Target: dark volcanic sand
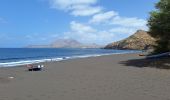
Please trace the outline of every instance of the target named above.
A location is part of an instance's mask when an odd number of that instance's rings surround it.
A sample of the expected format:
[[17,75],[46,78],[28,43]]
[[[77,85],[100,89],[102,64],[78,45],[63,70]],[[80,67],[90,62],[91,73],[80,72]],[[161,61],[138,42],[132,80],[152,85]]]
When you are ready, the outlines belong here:
[[[142,58],[137,55],[139,54],[123,54],[121,55],[115,55],[77,59],[58,62],[53,62],[45,63],[45,67],[43,71],[37,72],[28,72],[25,67],[5,68],[0,68],[0,100],[170,100],[170,70],[161,69],[146,67],[138,67],[132,64],[122,63],[130,60]],[[137,61],[132,63],[137,63],[137,65],[143,66],[139,59],[138,63]],[[15,77],[11,78],[8,77]]]

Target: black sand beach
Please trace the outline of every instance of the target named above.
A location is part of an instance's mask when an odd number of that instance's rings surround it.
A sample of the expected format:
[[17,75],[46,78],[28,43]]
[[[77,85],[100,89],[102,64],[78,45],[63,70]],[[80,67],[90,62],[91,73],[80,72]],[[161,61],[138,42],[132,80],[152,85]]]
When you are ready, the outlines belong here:
[[142,63],[140,59],[144,58],[137,55],[139,54],[122,54],[120,55],[112,55],[106,56],[76,59],[58,62],[54,62],[44,63],[45,67],[43,71],[33,72],[28,72],[26,67],[5,68],[0,68],[0,100],[170,100],[170,70],[159,68],[145,67],[141,67],[150,62]]

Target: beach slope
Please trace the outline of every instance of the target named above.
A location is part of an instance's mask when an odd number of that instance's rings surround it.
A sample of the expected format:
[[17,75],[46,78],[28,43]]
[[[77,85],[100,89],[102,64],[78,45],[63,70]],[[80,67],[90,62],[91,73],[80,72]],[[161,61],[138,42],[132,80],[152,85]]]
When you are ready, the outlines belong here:
[[[124,62],[135,59],[143,59],[137,54],[121,54],[119,55],[113,55],[97,57],[86,58],[69,60],[65,61],[44,63],[45,67],[43,71],[35,72],[28,72],[25,67],[5,68],[0,68],[0,100],[170,100],[170,74],[169,70],[161,69],[146,67],[139,67],[125,64]],[[141,62],[134,62],[139,64]]]

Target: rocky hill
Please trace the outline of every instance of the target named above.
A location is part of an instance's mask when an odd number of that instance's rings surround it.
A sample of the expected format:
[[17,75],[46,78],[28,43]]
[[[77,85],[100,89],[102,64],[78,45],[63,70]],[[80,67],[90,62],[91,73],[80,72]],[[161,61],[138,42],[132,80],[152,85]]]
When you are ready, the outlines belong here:
[[155,43],[155,39],[150,36],[147,32],[142,30],[138,30],[136,33],[127,38],[123,40],[111,43],[104,47],[106,49],[124,49],[139,50],[145,50],[153,48],[153,46]]
[[30,48],[100,48],[103,47],[99,45],[92,43],[94,44],[84,44],[77,41],[73,39],[59,39],[55,41],[48,45],[30,45],[25,47]]
[[71,39],[59,39],[51,43],[51,47],[56,48],[77,48],[83,45],[82,44],[82,43],[79,42],[75,40]]

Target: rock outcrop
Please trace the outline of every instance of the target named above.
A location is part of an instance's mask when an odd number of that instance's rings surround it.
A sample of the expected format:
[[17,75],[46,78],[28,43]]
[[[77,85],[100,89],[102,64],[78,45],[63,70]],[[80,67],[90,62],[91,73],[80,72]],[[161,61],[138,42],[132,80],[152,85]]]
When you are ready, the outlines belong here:
[[123,49],[138,50],[143,50],[152,49],[153,47],[154,44],[155,46],[155,39],[150,36],[147,32],[142,30],[138,30],[136,33],[127,38],[123,40],[111,43],[104,47],[106,49]]

